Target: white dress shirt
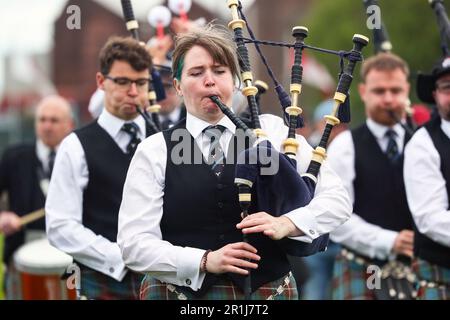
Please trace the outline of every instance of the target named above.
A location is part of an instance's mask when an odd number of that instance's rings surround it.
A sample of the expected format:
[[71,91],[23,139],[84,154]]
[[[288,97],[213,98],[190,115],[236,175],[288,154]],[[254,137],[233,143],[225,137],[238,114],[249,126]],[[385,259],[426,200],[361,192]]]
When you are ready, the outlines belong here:
[[[49,172],[49,157],[51,150],[48,146],[43,143],[41,139],[37,139],[36,144],[36,154],[38,159],[41,163],[45,172]],[[57,152],[59,146],[56,146],[54,151]]]
[[[333,231],[330,235],[331,239],[348,247],[363,255],[383,260],[388,259],[398,233],[398,232],[382,228],[374,224],[369,223],[360,217],[356,211],[345,224]],[[355,200],[354,186],[353,184],[356,176],[355,167],[355,153],[353,139],[350,131],[345,131],[337,136],[332,142],[328,149],[328,157],[329,165],[336,171],[343,181],[344,185],[348,192],[353,204]],[[388,138],[385,134],[389,127],[379,124],[369,118],[366,121],[368,128],[374,136],[382,151],[385,152],[388,145]],[[399,152],[403,151],[405,132],[399,123],[391,128],[397,133],[396,140]]]
[[[47,235],[50,243],[57,248],[73,256],[75,260],[93,269],[103,273],[119,281],[125,276],[127,270],[121,256],[120,250],[117,244],[83,226],[82,220],[83,194],[89,180],[89,173],[84,150],[76,134],[72,133],[61,142],[56,158],[46,203],[46,223]],[[113,116],[104,108],[98,120],[98,124],[111,136],[125,154],[127,145],[131,139],[128,133],[120,130],[126,121]],[[145,139],[145,122],[140,116],[133,120],[139,127],[138,138]]]
[[[445,246],[450,247],[450,210],[448,210],[449,201],[446,186],[450,181],[445,181],[441,171],[441,160],[439,154],[434,145],[428,132],[425,128],[420,128],[407,145],[405,150],[404,171],[404,175],[405,185],[408,203],[414,220],[417,227],[420,232],[436,242]],[[441,127],[445,134],[450,140],[450,122],[442,119]]]
[[[49,157],[51,150],[48,146],[43,143],[41,139],[37,139],[36,144],[36,154],[38,159],[42,165],[42,168],[45,173],[49,173]],[[39,182],[40,188],[45,197],[46,197],[48,193],[49,185],[50,181],[47,176],[41,178]],[[59,145],[55,147],[54,151],[57,152]]]
[[[164,182],[166,169],[167,151],[166,143],[162,134],[158,133],[143,141],[138,147],[130,166],[124,188],[124,192],[119,217],[119,228],[117,241],[122,251],[123,258],[128,268],[141,272],[148,272],[154,277],[161,281],[178,285],[188,286],[195,290],[201,287],[205,274],[199,271],[200,262],[205,250],[196,248],[175,246],[168,242],[163,240],[160,227],[163,211]],[[292,238],[300,241],[309,242],[321,235],[329,232],[347,220],[351,213],[351,204],[339,178],[329,167],[325,161],[321,169],[314,198],[308,206],[300,208],[286,214],[305,235]],[[287,136],[288,129],[281,118],[270,115],[262,115],[260,118],[262,127],[268,135],[273,146],[280,146],[282,142]],[[195,117],[188,113],[186,120],[186,128],[192,136],[206,159],[209,151],[209,143],[201,132],[210,124]],[[299,173],[305,173],[311,159],[312,149],[301,135],[296,137],[300,144],[297,157]],[[218,124],[227,127],[220,139],[220,144],[226,155],[229,142],[235,132],[235,126],[227,117],[223,117]]]

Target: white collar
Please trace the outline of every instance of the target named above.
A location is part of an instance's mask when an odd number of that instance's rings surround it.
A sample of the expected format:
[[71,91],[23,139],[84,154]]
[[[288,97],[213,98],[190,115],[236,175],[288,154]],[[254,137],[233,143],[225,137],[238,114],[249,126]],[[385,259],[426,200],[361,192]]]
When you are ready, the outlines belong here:
[[375,137],[379,140],[384,138],[387,131],[387,130],[391,129],[396,133],[399,138],[403,139],[405,131],[404,130],[402,126],[398,123],[391,127],[384,125],[381,124],[376,122],[370,118],[367,118],[366,123],[369,129]]
[[[42,160],[48,159],[49,155],[51,151],[50,147],[49,147],[43,143],[41,139],[37,139],[36,142],[36,153],[39,159]],[[56,152],[59,146],[59,145],[55,147],[54,150]]]
[[171,123],[174,123],[178,122],[180,116],[181,110],[181,108],[180,107],[176,107],[170,114],[165,117],[169,119],[173,122]]
[[[186,127],[194,139],[198,139],[197,138],[203,131],[206,128],[212,124],[196,117],[188,112],[187,111],[186,120]],[[236,127],[233,123],[228,117],[224,115],[216,125],[221,125],[225,127],[227,129],[233,134],[235,133]]]
[[141,134],[145,137],[145,131],[146,133],[145,124],[145,120],[140,116],[138,116],[132,120],[125,120],[117,117],[112,114],[104,108],[103,108],[102,112],[99,117],[98,120],[99,125],[108,132],[109,135],[115,139],[123,126],[124,123],[135,122],[138,126]]
[[[37,139],[36,142],[36,155],[38,159],[42,165],[44,169],[44,170],[48,170],[48,163],[49,157],[51,150],[47,145],[45,145],[41,139]],[[54,148],[55,153],[56,152],[58,151],[59,145]]]
[[450,121],[446,120],[445,120],[441,118],[441,128],[450,140]]

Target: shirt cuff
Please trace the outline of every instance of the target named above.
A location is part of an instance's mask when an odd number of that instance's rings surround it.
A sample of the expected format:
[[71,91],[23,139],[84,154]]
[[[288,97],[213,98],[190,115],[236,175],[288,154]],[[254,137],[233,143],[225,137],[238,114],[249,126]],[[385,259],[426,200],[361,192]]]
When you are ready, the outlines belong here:
[[298,229],[304,233],[304,235],[296,237],[288,237],[291,239],[300,241],[308,243],[312,243],[313,240],[319,237],[319,234],[317,226],[317,221],[315,216],[310,210],[305,207],[303,207],[294,210],[284,215],[290,219]]
[[206,250],[194,248],[186,247],[181,249],[178,253],[177,266],[178,264],[177,275],[177,280],[185,286],[189,287],[194,290],[198,290],[201,286],[206,274],[200,271],[200,263],[203,256]]
[[120,253],[120,250],[117,246],[118,252],[114,252],[114,254],[111,254],[112,259],[108,259],[104,267],[103,273],[104,273],[108,276],[113,278],[118,281],[122,281],[126,274],[128,270],[125,265],[123,261],[122,257]]
[[384,229],[379,231],[377,237],[375,253],[375,257],[381,260],[387,260],[392,251],[393,245],[394,247],[395,240],[398,235],[398,232],[393,231]]

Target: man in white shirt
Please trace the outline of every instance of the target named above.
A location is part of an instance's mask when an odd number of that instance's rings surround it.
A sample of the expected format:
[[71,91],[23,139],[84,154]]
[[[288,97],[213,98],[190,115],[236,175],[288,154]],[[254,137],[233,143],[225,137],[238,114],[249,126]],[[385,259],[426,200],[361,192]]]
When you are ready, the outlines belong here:
[[418,276],[420,285],[419,298],[435,300],[437,299],[446,300],[450,299],[450,175],[450,57],[444,57],[438,61],[430,74],[419,74],[417,84],[417,95],[423,102],[436,104],[438,113],[427,124],[415,133],[405,150],[405,156],[404,177],[408,203],[417,229],[415,232],[414,249],[415,260],[413,266]]
[[[9,211],[0,211],[0,233],[5,234],[5,251],[2,259],[13,271],[13,266],[10,260],[14,251],[26,241],[45,235],[45,219],[40,219],[25,226],[21,224],[21,217],[36,210],[43,209],[49,181],[52,171],[56,153],[63,138],[72,131],[74,124],[71,109],[69,102],[60,96],[52,95],[44,98],[37,104],[35,119],[35,126],[36,142],[31,144],[22,144],[10,147],[3,154],[0,164],[0,194],[5,191],[8,195]],[[9,295],[12,291],[8,293],[8,298],[13,299],[17,297]]]
[[146,49],[133,39],[116,37],[109,40],[100,52],[100,72],[96,73],[97,87],[105,92],[103,110],[98,119],[68,136],[62,143],[57,158],[46,204],[47,233],[50,243],[61,250],[71,255],[81,268],[81,294],[90,299],[136,299],[141,278],[139,274],[129,271],[124,264],[116,241],[118,212],[122,196],[122,190],[129,164],[138,143],[146,137],[148,132],[144,119],[138,115],[137,108],[145,105],[147,97],[151,59]]
[[409,95],[408,67],[402,59],[390,53],[381,53],[364,61],[361,70],[362,82],[359,86],[359,93],[365,105],[367,120],[363,125],[355,129],[341,133],[331,144],[328,151],[328,160],[333,169],[340,175],[354,205],[353,216],[343,225],[330,234],[332,240],[341,244],[344,248],[337,258],[334,269],[334,278],[333,299],[375,299],[375,291],[370,289],[365,281],[372,273],[366,269],[371,263],[382,267],[390,257],[397,255],[412,257],[413,247],[412,221],[407,204],[403,181],[403,148],[409,137],[397,119],[403,119],[405,115],[405,104]]

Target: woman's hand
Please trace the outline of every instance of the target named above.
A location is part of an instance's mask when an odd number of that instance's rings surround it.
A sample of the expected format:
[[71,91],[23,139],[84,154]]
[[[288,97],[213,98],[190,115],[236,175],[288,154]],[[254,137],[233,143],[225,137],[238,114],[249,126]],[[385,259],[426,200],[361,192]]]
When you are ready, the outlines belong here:
[[275,217],[265,212],[259,212],[254,214],[249,215],[240,222],[237,226],[238,229],[242,229],[243,234],[258,233],[262,233],[274,240],[279,240],[283,238],[289,236],[291,237],[300,236],[304,234],[298,229],[296,227],[290,219],[284,216]]
[[207,272],[217,274],[230,272],[245,275],[249,274],[246,268],[256,269],[258,267],[257,263],[250,262],[249,260],[260,261],[260,256],[256,254],[256,248],[245,242],[239,242],[230,244],[229,244],[215,251],[210,252],[207,256],[206,269]]

